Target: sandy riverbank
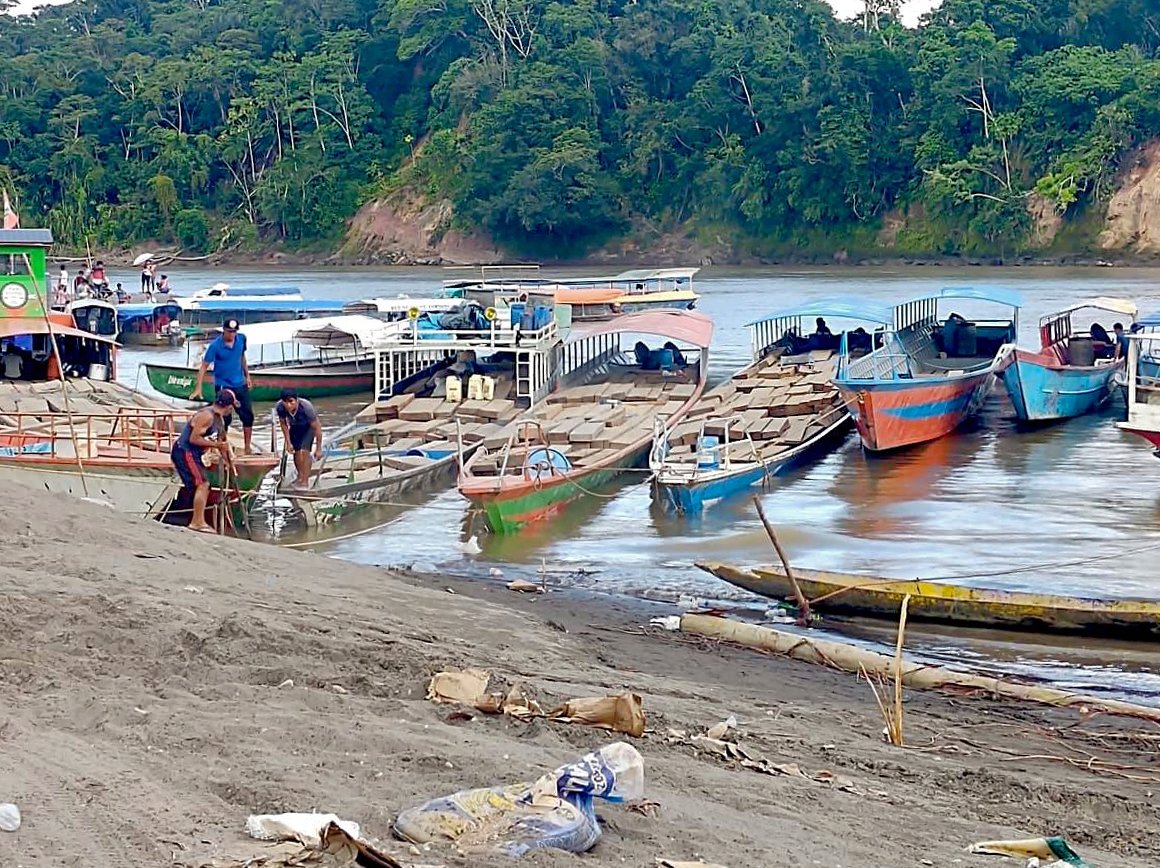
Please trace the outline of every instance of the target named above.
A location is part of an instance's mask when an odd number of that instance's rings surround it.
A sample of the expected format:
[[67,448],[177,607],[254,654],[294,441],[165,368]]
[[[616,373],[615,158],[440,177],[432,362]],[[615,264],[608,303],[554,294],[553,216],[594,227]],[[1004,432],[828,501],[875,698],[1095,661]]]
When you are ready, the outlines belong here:
[[[699,730],[735,713],[748,750],[813,773],[827,769],[848,780],[856,793],[797,777],[771,777],[733,768],[652,733],[635,742],[645,758],[647,796],[662,806],[655,819],[603,805],[606,835],[591,855],[541,854],[525,861],[533,865],[652,866],[657,857],[704,859],[734,868],[1011,865],[962,852],[974,840],[1062,833],[1095,865],[1140,868],[1160,862],[1154,831],[1160,775],[1154,728],[971,698],[909,693],[907,723],[912,749],[889,748],[880,742],[881,721],[867,686],[846,675],[736,649],[711,647],[670,634],[639,635],[639,613],[561,593],[531,599],[483,584],[393,574],[301,553],[121,519],[99,506],[4,485],[0,535],[0,800],[19,804],[25,823],[16,834],[0,834],[1,866],[190,865],[237,843],[247,813],[317,808],[352,818],[407,862],[407,847],[389,841],[389,824],[399,810],[453,790],[534,776],[612,739],[607,734],[578,726],[488,718],[449,723],[448,709],[425,701],[427,679],[443,667],[477,665],[530,686],[544,701],[632,689],[642,695],[651,730]],[[510,860],[433,851],[413,861],[460,866],[508,865]],[[1123,766],[1112,776],[1082,768],[1094,754]],[[1108,735],[1149,733],[1153,747]]]

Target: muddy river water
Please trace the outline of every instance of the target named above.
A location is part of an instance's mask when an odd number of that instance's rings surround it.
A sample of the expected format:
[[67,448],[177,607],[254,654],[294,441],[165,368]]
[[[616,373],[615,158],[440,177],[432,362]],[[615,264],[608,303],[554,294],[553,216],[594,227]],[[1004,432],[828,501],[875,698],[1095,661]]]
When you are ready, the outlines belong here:
[[[853,433],[837,451],[781,479],[763,495],[766,513],[778,528],[795,566],[897,577],[962,577],[963,583],[1011,589],[1107,596],[1160,597],[1160,550],[1133,552],[1160,543],[1160,465],[1143,441],[1117,431],[1122,401],[1092,416],[1033,431],[1017,430],[1001,383],[972,426],[940,441],[885,457],[867,457]],[[478,536],[479,553],[464,552],[473,530],[466,502],[453,490],[425,496],[411,507],[381,507],[326,532],[343,538],[313,546],[317,551],[358,562],[428,566],[484,576],[497,567],[508,578],[548,570],[555,580],[601,591],[665,598],[728,600],[743,608],[756,602],[693,567],[694,559],[769,562],[772,552],[748,498],[717,504],[698,517],[669,516],[653,506],[642,474],[603,496],[574,504],[559,520],[511,537]],[[950,284],[1001,285],[1022,291],[1026,304],[1020,316],[1020,343],[1033,346],[1039,317],[1078,299],[1099,295],[1133,297],[1144,314],[1160,308],[1160,271],[1096,269],[935,269],[914,270],[732,271],[708,269],[699,274],[700,309],[714,318],[717,329],[710,358],[711,381],[723,378],[748,362],[747,321],[808,298],[842,293],[889,301]],[[913,628],[909,639],[919,653],[944,662],[1031,675],[1086,690],[1127,694],[1160,705],[1160,653],[1126,643],[1065,640],[1042,642],[1015,635]],[[437,292],[442,275],[438,269],[309,271],[257,270],[175,271],[171,278],[179,293],[223,280],[233,285],[297,285],[309,297],[421,296]],[[136,366],[148,358],[185,356],[184,350],[126,350],[118,376],[126,383],[144,385]],[[328,428],[346,423],[362,402],[345,400],[323,404]],[[889,631],[870,625],[842,625],[871,644],[887,639]],[[964,304],[958,307],[967,316],[987,312]]]

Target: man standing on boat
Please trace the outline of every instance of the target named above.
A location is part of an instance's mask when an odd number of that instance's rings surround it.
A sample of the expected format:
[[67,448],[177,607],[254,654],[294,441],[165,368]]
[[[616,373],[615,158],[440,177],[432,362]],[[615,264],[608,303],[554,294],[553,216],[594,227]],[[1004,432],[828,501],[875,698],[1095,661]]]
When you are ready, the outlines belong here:
[[[246,337],[239,332],[239,322],[231,317],[223,323],[221,335],[210,343],[203,356],[190,400],[202,400],[202,390],[206,374],[212,363],[215,391],[218,396],[228,388],[236,398],[237,412],[243,427],[244,454],[249,455],[252,451],[252,433],[254,417],[250,395],[252,381],[246,358]],[[232,421],[232,414],[225,416],[224,424],[227,430]]]
[[310,475],[312,460],[320,460],[322,456],[322,430],[318,414],[309,400],[299,398],[295,390],[287,388],[282,390],[279,402],[276,407],[276,412],[281,425],[286,451],[292,454],[297,477],[292,488],[305,488]]
[[205,521],[205,510],[208,502],[209,484],[203,459],[205,449],[219,449],[223,463],[230,460],[225,420],[236,406],[235,394],[228,389],[221,389],[211,406],[204,408],[193,415],[172,447],[171,460],[184,487],[194,491],[189,529],[204,533],[214,533],[213,528]]

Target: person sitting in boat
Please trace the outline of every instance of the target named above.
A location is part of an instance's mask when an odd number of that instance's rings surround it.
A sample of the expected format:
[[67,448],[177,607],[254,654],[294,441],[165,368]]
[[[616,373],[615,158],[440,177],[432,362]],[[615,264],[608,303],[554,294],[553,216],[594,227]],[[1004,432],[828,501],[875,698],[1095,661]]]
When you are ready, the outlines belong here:
[[74,298],[79,299],[87,296],[90,286],[86,270],[82,267],[78,271],[77,275],[74,280],[73,291]]
[[847,333],[847,351],[867,353],[871,351],[873,347],[873,341],[870,335],[863,327],[860,326]]
[[687,366],[687,360],[683,353],[675,343],[669,341],[664,344],[664,349],[671,351],[672,355],[672,364],[674,368],[683,368]]
[[1104,327],[1099,323],[1093,323],[1089,331],[1092,342],[1095,358],[1100,359],[1109,359],[1113,357],[1115,350],[1115,342]]
[[809,349],[830,350],[836,350],[839,346],[840,339],[833,334],[823,317],[817,317],[815,331],[808,339]]

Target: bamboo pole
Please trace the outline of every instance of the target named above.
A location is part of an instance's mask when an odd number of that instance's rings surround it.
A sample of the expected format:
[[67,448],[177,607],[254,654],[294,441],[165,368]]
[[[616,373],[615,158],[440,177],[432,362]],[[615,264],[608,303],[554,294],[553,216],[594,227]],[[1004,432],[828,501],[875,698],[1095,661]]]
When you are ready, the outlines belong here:
[[773,546],[780,559],[787,576],[793,587],[799,608],[799,622],[803,625],[808,625],[810,613],[810,605],[803,593],[794,574],[788,559],[780,543],[773,527],[766,517],[760,498],[755,495],[753,499],[758,515]]
[[[89,497],[86,474],[77,437],[76,429],[72,412],[64,366],[57,341],[56,334],[51,319],[46,286],[45,290],[46,294],[40,301],[41,310],[45,323],[53,356],[56,362],[66,414],[68,419],[71,438],[84,496]],[[28,275],[34,274],[29,256],[22,253]]]
[[[686,614],[681,619],[681,631],[719,641],[728,641],[756,649],[785,655],[798,660],[831,666],[856,674],[864,667],[867,672],[887,676],[892,670],[894,661],[886,655],[839,642],[796,634],[711,616]],[[1160,708],[1151,708],[1126,702],[1076,694],[1054,688],[1020,684],[996,678],[956,672],[939,667],[903,661],[899,667],[901,683],[917,689],[962,689],[986,692],[994,696],[1039,703],[1060,708],[1076,708],[1082,713],[1099,712],[1133,717],[1160,723]]]

